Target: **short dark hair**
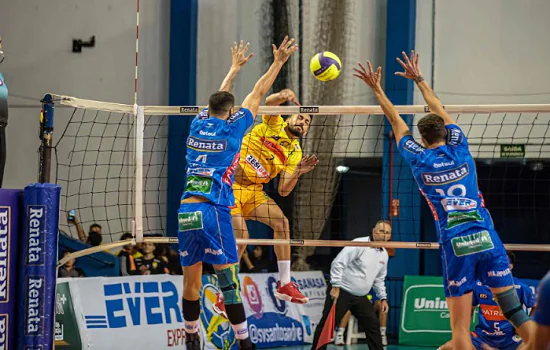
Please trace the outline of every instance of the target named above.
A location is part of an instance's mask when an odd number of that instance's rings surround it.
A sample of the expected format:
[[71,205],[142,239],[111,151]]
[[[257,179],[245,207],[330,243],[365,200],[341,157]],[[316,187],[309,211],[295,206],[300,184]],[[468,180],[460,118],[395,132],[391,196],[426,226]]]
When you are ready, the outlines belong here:
[[121,236],[121,240],[123,240],[132,239],[133,237],[132,233],[127,232],[125,233]]
[[102,230],[102,226],[96,223],[94,223],[90,225],[89,230],[89,231],[93,231],[91,230],[96,227],[100,230]]
[[425,140],[429,144],[433,144],[439,142],[444,141],[446,137],[445,123],[442,117],[436,114],[431,113],[424,116],[418,123],[418,129],[421,135]]
[[229,112],[235,105],[235,100],[234,96],[230,93],[225,91],[219,91],[212,94],[209,99],[209,110],[210,114],[219,115],[225,114]]
[[90,233],[88,237],[88,244],[90,244],[92,246],[99,246],[102,242],[102,235],[98,233]]
[[515,263],[516,259],[516,257],[514,253],[510,251],[507,251],[507,255],[508,257],[509,263],[513,265]]

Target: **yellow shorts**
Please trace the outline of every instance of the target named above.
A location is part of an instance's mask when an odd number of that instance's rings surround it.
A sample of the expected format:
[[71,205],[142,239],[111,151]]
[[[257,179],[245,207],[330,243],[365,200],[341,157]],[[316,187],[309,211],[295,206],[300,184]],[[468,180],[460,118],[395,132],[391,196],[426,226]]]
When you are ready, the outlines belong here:
[[262,204],[269,202],[270,198],[263,190],[263,184],[257,184],[244,186],[234,183],[233,188],[235,199],[235,206],[231,207],[231,216],[241,215],[246,218],[252,211]]

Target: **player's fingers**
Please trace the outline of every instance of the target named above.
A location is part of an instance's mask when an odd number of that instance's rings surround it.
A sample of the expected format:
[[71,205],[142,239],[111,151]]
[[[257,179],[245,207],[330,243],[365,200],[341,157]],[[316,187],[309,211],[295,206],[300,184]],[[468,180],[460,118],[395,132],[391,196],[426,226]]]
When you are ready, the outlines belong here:
[[418,66],[419,60],[419,55],[417,52],[415,59],[415,65]]
[[410,63],[409,58],[405,52],[403,51],[402,50],[402,54],[404,58],[404,60],[407,64],[408,66]]
[[275,44],[272,44],[272,50],[274,54],[275,52],[276,50],[277,52],[277,48]]
[[380,65],[377,69],[377,72],[375,73],[377,73],[379,77],[381,77],[382,69]]
[[243,47],[243,40],[241,40],[239,45],[239,49],[237,50],[242,51]]
[[245,63],[247,63],[253,56],[254,58],[254,53],[250,53],[245,59]]
[[288,50],[292,53],[297,51],[299,47],[298,44],[296,44],[292,46],[292,47]]
[[415,54],[414,50],[411,50],[410,57],[410,62],[415,62]]
[[367,61],[368,72],[373,72],[372,65],[370,61]]
[[362,73],[366,73],[366,69],[364,65],[360,62],[358,62],[358,64],[362,71]]
[[294,42],[295,40],[296,39],[292,38],[287,42],[285,47],[288,48],[290,48]]
[[356,74],[354,74],[352,75],[363,80],[364,79],[362,75]]
[[237,45],[237,44],[235,41],[233,45],[231,48],[232,53],[235,53]]
[[399,58],[396,58],[397,62],[405,69],[407,69],[407,67],[405,63]]
[[284,48],[288,40],[288,36],[285,36],[283,40],[283,41],[279,47],[280,48]]
[[243,54],[247,52],[250,46],[250,43],[248,42],[242,51],[243,53]]
[[358,75],[362,76],[366,74],[366,72],[358,70],[359,69],[354,68],[354,70]]

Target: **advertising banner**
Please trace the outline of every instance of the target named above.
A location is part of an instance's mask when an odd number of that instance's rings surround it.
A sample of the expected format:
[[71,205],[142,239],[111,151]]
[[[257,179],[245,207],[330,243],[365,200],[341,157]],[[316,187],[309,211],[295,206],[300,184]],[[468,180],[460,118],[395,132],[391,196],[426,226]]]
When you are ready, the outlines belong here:
[[[185,335],[181,310],[181,302],[183,282],[182,276],[150,275],[112,278],[95,278],[63,279],[61,283],[66,283],[69,288],[64,287],[58,288],[56,335],[57,344],[62,348],[71,349],[73,343],[80,341],[82,348],[101,349],[124,346],[133,349],[152,349],[185,348]],[[277,300],[273,293],[276,286],[276,274],[241,274],[243,301],[248,318],[250,336],[259,348],[310,343],[316,326],[322,315],[326,286],[322,272],[302,272],[294,276],[301,289],[311,300],[307,306],[293,304]],[[201,304],[201,333],[206,340],[205,349],[237,349],[237,343],[228,321],[214,312],[212,306],[215,302],[218,290],[216,276],[204,275],[200,298]],[[73,329],[74,319],[79,330],[80,338],[68,338]],[[68,309],[66,305],[72,303],[74,310]],[[58,313],[63,306],[63,314]]]
[[[403,302],[401,312],[401,316],[399,334],[399,344],[406,345],[429,346],[434,346],[439,347],[451,339],[450,316],[444,293],[442,277],[430,276],[405,276],[403,288]],[[534,291],[538,281],[520,279],[520,281],[526,284]],[[477,308],[472,318],[471,329],[473,330],[477,324]]]
[[17,261],[19,234],[20,210],[23,191],[19,190],[0,189],[0,349],[11,350],[17,349],[16,342],[16,319],[17,313],[16,304],[17,294],[16,290],[17,282]]

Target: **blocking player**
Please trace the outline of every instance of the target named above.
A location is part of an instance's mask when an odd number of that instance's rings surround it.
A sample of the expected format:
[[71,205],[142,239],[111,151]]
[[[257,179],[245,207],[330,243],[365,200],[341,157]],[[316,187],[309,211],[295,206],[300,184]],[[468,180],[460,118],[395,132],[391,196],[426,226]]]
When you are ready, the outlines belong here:
[[[513,350],[517,349],[522,342],[521,338],[516,334],[513,326],[504,316],[497,303],[493,300],[493,296],[489,288],[478,282],[473,291],[472,314],[475,310],[477,305],[479,305],[479,322],[475,329],[471,334],[472,342],[476,349],[490,349]],[[535,296],[529,287],[514,277],[515,288],[521,303],[528,308],[532,308],[535,304]],[[508,252],[509,263],[512,270],[515,260],[515,256],[512,252]],[[452,350],[453,348],[450,341],[439,348],[441,350]]]
[[[235,206],[231,211],[235,233],[238,238],[248,238],[249,234],[245,220],[257,220],[273,228],[275,239],[290,239],[290,228],[288,220],[278,205],[263,190],[263,186],[279,175],[278,191],[281,196],[286,196],[294,189],[300,176],[313,170],[319,161],[315,155],[302,157],[302,150],[298,139],[306,136],[313,116],[306,114],[296,114],[289,117],[285,123],[281,115],[262,115],[262,123],[256,125],[253,129],[243,140],[240,157],[240,161],[235,174],[235,182],[233,186],[235,197]],[[278,260],[279,280],[275,296],[280,299],[296,303],[306,303],[309,299],[303,295],[296,284],[291,282],[290,269],[291,251],[290,246],[275,246],[274,249]],[[266,105],[280,105],[288,101],[300,105],[293,91],[286,89],[269,96],[266,100]],[[223,300],[220,294],[214,309],[223,315]],[[239,259],[247,247],[242,244],[239,248]]]
[[252,56],[244,56],[249,46],[244,47],[234,44],[232,51],[232,66],[219,91],[210,96],[208,107],[195,117],[192,123],[187,145],[185,188],[178,213],[179,231],[178,235],[180,256],[184,277],[184,284],[182,306],[186,335],[186,346],[188,350],[201,349],[200,338],[198,333],[200,309],[199,297],[202,278],[202,263],[206,262],[212,264],[216,272],[220,289],[224,295],[227,314],[241,349],[255,349],[249,337],[245,313],[241,298],[238,274],[238,258],[236,242],[231,223],[230,207],[234,204],[232,185],[234,178],[234,170],[238,163],[241,144],[246,131],[252,124],[260,103],[290,55],[298,49],[293,40],[286,37],[278,48],[273,44],[274,60],[268,71],[259,79],[251,93],[245,98],[239,111],[234,111],[235,104],[233,95],[229,92],[233,81],[240,69]]
[[354,75],[371,87],[392,127],[400,153],[410,166],[421,192],[426,199],[432,211],[438,233],[443,267],[445,293],[449,307],[452,332],[452,344],[455,349],[471,349],[472,345],[469,332],[472,292],[478,280],[489,287],[504,315],[516,329],[525,343],[529,343],[533,325],[523,308],[515,290],[506,252],[497,233],[478,187],[475,163],[469,151],[467,137],[445,110],[441,103],[422,76],[418,63],[418,55],[413,51],[410,58],[403,52],[404,62],[397,59],[406,71],[395,74],[415,81],[432,113],[425,115],[418,123],[418,130],[422,138],[422,144],[417,143],[410,134],[409,128],[385,94],[380,84],[381,76],[381,66],[374,73],[371,63],[367,62],[368,70],[361,64]]
[[537,291],[537,298],[535,310],[533,317],[535,324],[533,336],[533,342],[530,343],[530,350],[546,349],[550,348],[550,272],[548,272],[539,285]]

